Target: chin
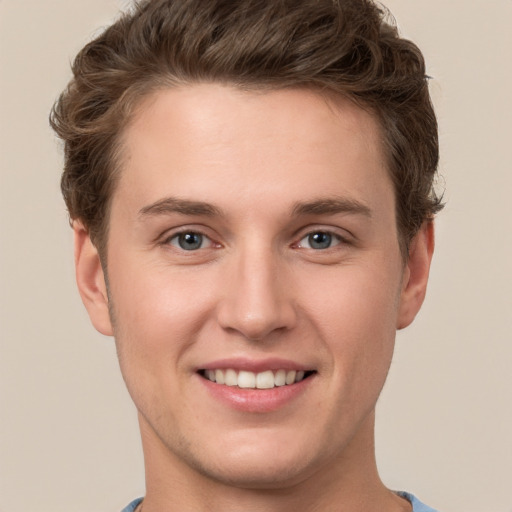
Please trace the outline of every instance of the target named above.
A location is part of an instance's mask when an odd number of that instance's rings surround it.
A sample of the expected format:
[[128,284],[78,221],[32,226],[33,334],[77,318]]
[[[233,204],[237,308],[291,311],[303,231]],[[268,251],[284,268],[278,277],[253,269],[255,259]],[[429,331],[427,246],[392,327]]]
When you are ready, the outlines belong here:
[[264,489],[271,490],[277,490],[291,487],[306,479],[311,472],[308,468],[303,465],[299,466],[290,464],[284,461],[273,461],[270,465],[268,460],[265,461],[259,461],[232,463],[231,461],[227,464],[217,465],[214,467],[197,467],[198,471],[208,478],[228,486],[238,488],[260,490]]
[[184,454],[186,458],[185,463],[196,471],[209,479],[235,488],[254,489],[281,489],[291,487],[308,478],[315,470],[317,465],[306,449],[304,443],[281,443],[274,441],[267,443],[261,442],[264,439],[259,439],[260,442],[238,446],[234,443],[228,448],[224,446],[211,446],[211,451],[206,447],[199,452],[194,450]]

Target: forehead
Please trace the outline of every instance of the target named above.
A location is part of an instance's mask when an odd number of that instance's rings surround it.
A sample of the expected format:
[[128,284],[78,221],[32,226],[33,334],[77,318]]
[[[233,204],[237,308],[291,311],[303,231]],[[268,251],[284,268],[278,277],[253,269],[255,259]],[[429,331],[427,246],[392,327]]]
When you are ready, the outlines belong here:
[[[179,125],[180,129],[171,134],[181,145],[180,134],[193,131],[198,143],[216,136],[219,143],[235,133],[246,136],[257,135],[281,139],[288,136],[290,144],[294,140],[309,139],[313,145],[317,139],[325,143],[326,135],[342,144],[347,131],[356,134],[362,130],[365,134],[362,140],[366,145],[380,151],[382,142],[377,118],[367,109],[363,109],[347,98],[333,92],[307,88],[293,88],[270,90],[246,90],[216,83],[205,83],[179,86],[152,91],[140,100],[132,118],[122,133],[125,149],[129,152],[141,129],[145,130],[153,128],[160,130],[165,126],[167,133]],[[232,134],[228,127],[236,127]],[[315,130],[308,129],[315,126]]]
[[334,195],[377,196],[383,185],[389,189],[390,182],[386,172],[378,123],[371,114],[346,99],[305,89],[290,89],[270,91],[244,91],[217,84],[199,84],[156,91],[141,101],[132,120],[122,135],[121,154],[121,177],[112,202],[120,195],[141,204],[148,204],[167,194],[205,201],[225,200],[230,196],[248,201],[258,194],[266,201],[295,202],[305,200],[305,195],[316,196]]

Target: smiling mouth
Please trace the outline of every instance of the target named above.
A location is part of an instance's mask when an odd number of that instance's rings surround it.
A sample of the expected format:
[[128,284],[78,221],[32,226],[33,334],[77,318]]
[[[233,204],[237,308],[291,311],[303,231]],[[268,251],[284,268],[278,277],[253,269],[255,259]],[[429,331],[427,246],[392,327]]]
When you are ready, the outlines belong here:
[[204,378],[212,382],[223,385],[245,389],[271,389],[275,387],[289,386],[302,381],[317,372],[314,371],[292,370],[286,370],[282,369],[276,370],[268,370],[256,373],[250,371],[230,369],[208,369],[197,372]]

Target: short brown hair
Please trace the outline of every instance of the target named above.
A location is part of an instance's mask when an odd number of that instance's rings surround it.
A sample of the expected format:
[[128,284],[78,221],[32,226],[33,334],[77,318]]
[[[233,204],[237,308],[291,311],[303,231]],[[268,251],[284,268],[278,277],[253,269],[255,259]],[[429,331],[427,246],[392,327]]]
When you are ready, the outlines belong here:
[[247,89],[278,89],[290,87],[308,87],[337,93],[349,98],[373,112],[380,122],[389,170],[395,188],[397,223],[401,246],[405,248],[424,221],[431,219],[442,206],[433,186],[438,162],[437,123],[430,99],[423,55],[413,43],[401,38],[386,12],[370,0],[143,0],[79,52],[73,64],[73,78],[54,106],[50,118],[51,125],[65,143],[65,164],[61,185],[71,219],[81,219],[101,253],[105,251],[108,232],[109,206],[119,168],[118,141],[139,100],[151,91],[161,87],[202,82],[220,82]]

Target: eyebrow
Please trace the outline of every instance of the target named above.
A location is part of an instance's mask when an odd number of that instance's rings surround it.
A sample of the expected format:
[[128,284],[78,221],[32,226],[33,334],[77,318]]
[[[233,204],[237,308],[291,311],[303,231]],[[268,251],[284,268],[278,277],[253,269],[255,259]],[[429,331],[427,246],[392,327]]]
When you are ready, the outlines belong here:
[[332,215],[341,213],[356,214],[371,218],[372,216],[372,211],[368,206],[361,202],[353,199],[347,198],[333,197],[335,198],[320,198],[316,200],[305,202],[299,202],[295,204],[292,211],[293,215],[301,216],[312,215]]
[[[295,203],[291,212],[293,216],[322,215],[333,215],[341,213],[358,214],[371,218],[372,214],[370,208],[359,201],[353,199],[336,197],[334,198],[321,198],[311,201]],[[149,205],[142,208],[139,212],[139,217],[153,216],[177,213],[182,215],[214,217],[215,216],[223,216],[222,211],[217,207],[209,203],[176,198],[172,197],[168,197],[159,200]]]
[[206,217],[221,216],[222,212],[216,207],[206,202],[194,201],[171,197],[167,197],[142,208],[139,212],[140,217],[177,213],[185,215],[208,216]]

